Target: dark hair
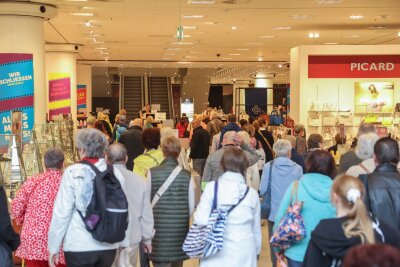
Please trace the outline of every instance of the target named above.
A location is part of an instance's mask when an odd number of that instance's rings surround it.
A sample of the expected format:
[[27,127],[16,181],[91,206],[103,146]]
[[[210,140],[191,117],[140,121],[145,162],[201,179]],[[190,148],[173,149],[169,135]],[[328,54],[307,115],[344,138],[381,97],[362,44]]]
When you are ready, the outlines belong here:
[[243,126],[247,123],[249,122],[245,119],[241,119],[239,122],[242,128],[243,128]]
[[384,267],[394,267],[400,266],[400,254],[398,249],[394,247],[388,245],[382,244],[371,244],[366,245],[362,245],[356,246],[349,250],[345,258],[342,267],[358,267],[360,266],[365,267],[377,267],[375,266]]
[[50,169],[51,168],[56,169],[60,169],[63,167],[64,159],[64,154],[62,150],[58,148],[50,148],[45,152],[44,157],[44,162],[46,169]]
[[308,149],[318,148],[320,147],[319,144],[323,144],[324,140],[322,135],[318,134],[311,134],[308,139],[307,143]]
[[267,125],[267,123],[265,119],[263,118],[259,118],[258,121],[260,127],[263,127],[263,125]]
[[102,122],[98,121],[97,120],[94,126],[94,128],[98,129],[99,130],[104,133],[106,132],[105,129],[105,128]]
[[377,141],[374,147],[374,153],[376,158],[379,163],[379,164],[386,163],[392,163],[397,165],[399,161],[399,147],[398,143],[394,140],[388,137],[384,137],[386,138],[382,138]]
[[330,177],[333,179],[336,175],[336,166],[335,161],[332,155],[328,152],[324,150],[315,150],[309,154],[305,161],[305,167],[306,173],[317,173],[325,175]]
[[254,119],[256,118],[250,117],[248,121],[250,124],[254,124],[252,123],[256,120]]
[[342,138],[341,135],[342,134],[338,133],[335,135],[335,140],[336,144],[345,144],[346,142],[346,138],[345,134]]
[[224,147],[224,152],[221,161],[221,165],[224,172],[230,171],[240,173],[244,176],[245,176],[247,168],[248,168],[249,164],[247,157],[245,153],[242,149],[235,147],[226,147],[225,149]]
[[229,115],[228,113],[227,120],[228,122],[232,123],[236,122],[236,116],[234,114],[230,113]]
[[155,127],[151,128],[148,128],[143,131],[141,140],[142,142],[143,147],[147,149],[157,149],[160,144],[160,129]]

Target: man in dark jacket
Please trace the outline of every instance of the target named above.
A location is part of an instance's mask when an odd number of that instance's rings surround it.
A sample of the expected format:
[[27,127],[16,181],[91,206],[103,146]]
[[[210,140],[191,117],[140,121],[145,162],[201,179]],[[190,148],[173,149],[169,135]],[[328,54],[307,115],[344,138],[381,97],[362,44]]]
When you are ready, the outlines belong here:
[[397,165],[400,159],[398,142],[390,138],[383,138],[378,140],[374,148],[374,158],[377,166],[374,172],[368,175],[361,175],[360,177],[364,184],[367,192],[365,200],[366,206],[369,211],[380,220],[384,221],[389,225],[398,231],[400,231],[400,174],[397,169]]
[[141,140],[142,135],[141,120],[142,119],[136,119],[130,122],[128,130],[127,130],[120,136],[119,143],[123,144],[126,147],[128,155],[128,160],[126,164],[127,169],[132,171],[134,166],[134,159],[140,155],[143,154],[144,150]]
[[232,113],[227,116],[227,121],[228,123],[221,131],[219,146],[219,148],[221,148],[224,134],[229,131],[233,131],[237,132],[241,131],[240,125],[239,127],[236,122],[236,116]]
[[192,138],[190,142],[190,153],[189,157],[193,160],[193,169],[201,176],[202,176],[206,160],[208,156],[209,152],[210,140],[210,136],[207,130],[203,129],[201,125],[201,121],[195,118],[192,122],[193,128],[194,128]]

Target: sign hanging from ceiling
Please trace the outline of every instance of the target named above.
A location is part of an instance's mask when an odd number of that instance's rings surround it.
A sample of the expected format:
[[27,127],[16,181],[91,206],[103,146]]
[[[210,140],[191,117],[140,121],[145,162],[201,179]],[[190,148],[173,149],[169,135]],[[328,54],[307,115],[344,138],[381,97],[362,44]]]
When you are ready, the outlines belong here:
[[308,78],[400,78],[400,55],[308,55]]

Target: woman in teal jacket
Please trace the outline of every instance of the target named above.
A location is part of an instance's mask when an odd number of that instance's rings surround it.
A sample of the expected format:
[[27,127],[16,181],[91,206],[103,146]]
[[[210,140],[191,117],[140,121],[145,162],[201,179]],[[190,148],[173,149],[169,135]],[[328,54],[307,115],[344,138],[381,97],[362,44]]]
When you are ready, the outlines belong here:
[[[306,161],[306,173],[300,180],[298,186],[298,201],[303,201],[304,205],[301,213],[303,216],[307,234],[305,238],[288,249],[284,253],[288,261],[289,267],[301,267],[310,239],[311,233],[319,223],[321,219],[332,218],[336,216],[335,210],[330,201],[330,192],[336,172],[335,160],[327,151],[317,150],[310,154]],[[287,190],[276,214],[274,228],[276,228],[284,215],[290,203],[290,199],[293,183],[292,183]]]

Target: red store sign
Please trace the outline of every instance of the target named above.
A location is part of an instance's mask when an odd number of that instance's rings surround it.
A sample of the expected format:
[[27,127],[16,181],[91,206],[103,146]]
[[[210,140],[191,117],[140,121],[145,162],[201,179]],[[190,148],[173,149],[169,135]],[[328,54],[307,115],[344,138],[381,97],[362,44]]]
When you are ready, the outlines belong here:
[[352,56],[336,55],[335,56],[331,55],[326,56],[324,55],[308,55],[308,78],[400,78],[400,55],[356,55]]

